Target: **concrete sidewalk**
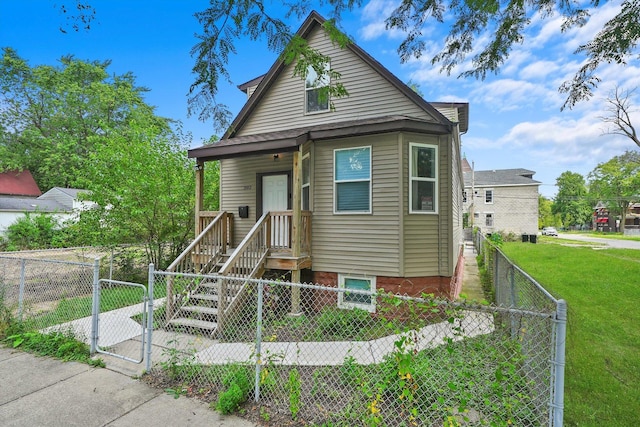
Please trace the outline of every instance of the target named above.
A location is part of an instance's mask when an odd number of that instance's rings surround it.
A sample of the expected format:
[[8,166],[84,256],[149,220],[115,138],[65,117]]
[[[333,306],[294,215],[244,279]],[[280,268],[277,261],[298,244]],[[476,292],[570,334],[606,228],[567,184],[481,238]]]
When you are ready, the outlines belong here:
[[97,368],[74,362],[63,362],[49,357],[38,357],[21,351],[0,347],[0,425],[5,427],[14,426],[26,427],[49,426],[90,426],[134,427],[151,425],[166,426],[182,426],[253,427],[257,425],[235,416],[223,416],[211,409],[204,403],[184,397],[176,399],[161,390],[151,388],[145,384],[126,375],[109,369]]
[[468,300],[475,300],[480,301],[485,299],[480,279],[478,266],[476,258],[477,254],[472,241],[465,241],[464,250],[464,270],[462,288],[462,293],[465,294]]

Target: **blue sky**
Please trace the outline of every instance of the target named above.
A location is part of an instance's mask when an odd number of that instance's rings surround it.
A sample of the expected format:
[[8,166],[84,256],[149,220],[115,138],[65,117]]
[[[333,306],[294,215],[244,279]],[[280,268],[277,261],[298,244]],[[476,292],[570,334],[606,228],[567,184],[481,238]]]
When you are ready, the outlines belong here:
[[[470,102],[470,129],[463,139],[462,151],[477,170],[523,168],[536,171],[534,178],[542,182],[540,192],[547,197],[554,196],[556,177],[568,170],[586,175],[598,164],[637,146],[622,136],[604,135],[605,126],[599,118],[604,115],[604,99],[616,85],[626,88],[640,87],[640,63],[637,59],[624,67],[614,65],[604,66],[599,72],[602,81],[592,101],[582,103],[570,111],[559,111],[564,99],[557,89],[562,82],[572,77],[583,59],[572,54],[578,46],[592,38],[605,21],[617,13],[620,1],[607,2],[595,13],[587,26],[561,34],[559,17],[543,20],[535,18],[523,44],[517,45],[497,75],[491,75],[484,81],[455,78],[465,65],[450,76],[442,74],[428,62],[444,39],[443,30],[435,24],[426,29],[427,53],[420,59],[401,65],[396,49],[403,35],[396,31],[385,31],[383,19],[398,1],[390,0],[369,0],[359,10],[344,16],[341,27],[358,44],[403,81],[417,83],[426,100]],[[65,16],[58,11],[61,3],[73,6],[73,0],[0,0],[0,46],[13,48],[32,65],[55,64],[62,55],[71,54],[82,60],[112,60],[110,72],[120,74],[130,71],[136,76],[138,84],[150,89],[146,96],[147,103],[156,106],[158,115],[182,120],[185,129],[192,132],[195,147],[214,133],[213,126],[187,117],[187,94],[194,77],[191,73],[193,62],[189,52],[201,30],[192,14],[207,7],[207,1],[149,0],[91,0],[98,14],[90,31],[62,33],[59,28],[65,26]],[[229,106],[234,115],[239,111],[247,98],[235,86],[266,72],[276,58],[276,54],[267,50],[265,41],[251,43],[245,40],[238,45],[238,54],[231,57],[228,67],[233,82],[221,84],[219,100]],[[297,29],[301,21],[289,20],[292,29]],[[640,127],[640,114],[635,112],[635,121]],[[636,93],[636,105],[640,107],[640,93]],[[265,4],[278,8],[280,1]]]

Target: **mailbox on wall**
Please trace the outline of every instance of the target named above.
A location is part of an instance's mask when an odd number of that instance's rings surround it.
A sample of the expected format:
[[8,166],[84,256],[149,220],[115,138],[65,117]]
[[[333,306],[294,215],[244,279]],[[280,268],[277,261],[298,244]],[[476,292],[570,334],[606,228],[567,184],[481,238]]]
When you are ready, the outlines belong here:
[[238,209],[238,213],[240,218],[248,218],[249,216],[249,206],[239,206]]

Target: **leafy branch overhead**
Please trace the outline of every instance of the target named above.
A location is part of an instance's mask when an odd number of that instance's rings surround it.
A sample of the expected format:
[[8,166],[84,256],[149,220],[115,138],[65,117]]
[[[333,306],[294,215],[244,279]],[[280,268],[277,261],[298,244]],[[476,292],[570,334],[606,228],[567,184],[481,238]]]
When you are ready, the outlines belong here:
[[[248,37],[252,42],[266,38],[268,49],[280,54],[280,58],[286,65],[295,64],[293,75],[305,79],[311,66],[318,75],[325,74],[325,65],[330,63],[330,58],[319,51],[310,47],[302,37],[297,36],[285,22],[268,14],[260,1],[234,1],[212,0],[206,10],[194,14],[203,29],[203,33],[196,36],[199,41],[192,47],[191,54],[195,59],[195,64],[192,70],[196,77],[189,90],[188,111],[190,115],[197,114],[201,121],[213,120],[219,130],[224,130],[229,125],[232,115],[227,106],[217,101],[218,87],[221,80],[232,84],[227,68],[231,54],[237,54],[236,43],[241,37]],[[340,73],[335,70],[329,69],[329,84],[321,90],[321,96],[340,97],[347,95],[347,91],[340,82]],[[324,23],[324,30],[334,44],[344,48],[350,41],[331,20]],[[291,5],[289,14],[296,13],[300,18],[305,12],[306,8],[299,5]]]
[[[558,15],[562,18],[561,30],[567,38],[572,36],[569,30],[586,25],[590,21],[593,10],[612,3],[598,0],[579,2],[560,0],[404,0],[384,18],[387,30],[399,30],[404,38],[397,48],[401,61],[406,62],[426,54],[434,42],[424,35],[436,22],[445,27],[448,33],[431,59],[432,65],[439,65],[442,73],[458,73],[459,77],[483,79],[490,73],[498,73],[516,44],[527,44],[527,30],[542,20],[550,21]],[[267,49],[282,55],[283,60],[311,64],[316,71],[321,70],[328,59],[296,39],[286,20],[299,20],[308,14],[312,7],[318,8],[331,19],[331,28],[324,28],[336,43],[347,39],[344,35],[337,37],[341,14],[346,11],[357,11],[362,5],[362,0],[322,0],[312,3],[306,0],[269,5],[260,0],[210,0],[208,7],[195,15],[202,27],[202,33],[195,36],[198,40],[191,53],[195,60],[193,71],[196,77],[189,90],[189,114],[197,114],[202,121],[213,119],[221,129],[230,121],[231,114],[227,106],[217,100],[218,86],[222,80],[230,81],[228,66],[230,55],[237,53],[236,44],[241,38],[253,41],[266,40]],[[638,41],[640,37],[640,0],[621,0],[617,14],[606,22],[590,41],[582,45],[574,52],[582,63],[572,78],[562,84],[558,90],[567,96],[563,108],[572,108],[579,102],[590,98],[601,80],[596,73],[601,65],[615,63],[623,66],[638,58]],[[340,74],[334,69],[328,94],[345,96],[346,90],[333,81]],[[78,9],[77,15],[93,18],[94,9]],[[295,74],[305,78],[305,66],[298,65]]]

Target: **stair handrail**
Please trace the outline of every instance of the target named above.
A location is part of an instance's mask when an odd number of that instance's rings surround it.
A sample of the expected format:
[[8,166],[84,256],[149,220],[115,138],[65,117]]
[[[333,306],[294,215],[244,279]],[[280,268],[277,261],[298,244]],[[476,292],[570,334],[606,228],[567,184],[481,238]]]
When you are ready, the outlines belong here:
[[[208,224],[205,228],[187,247],[170,265],[166,270],[168,272],[175,272],[177,265],[185,259],[193,250],[204,238],[217,224],[222,218],[226,216],[227,211],[220,211],[214,220]],[[226,246],[226,242],[223,242],[223,245]]]
[[[179,266],[184,264],[185,260],[194,253],[194,251],[201,242],[212,235],[222,223],[223,231],[223,237],[207,262],[201,264],[201,270],[193,273],[202,273],[204,268],[212,263],[215,263],[220,256],[226,252],[227,242],[225,233],[227,227],[226,220],[229,214],[225,211],[220,211],[213,221],[206,226],[203,230],[169,266],[165,271],[173,273],[186,271],[177,271]],[[180,304],[180,297],[173,292],[175,276],[170,274],[167,279],[166,311],[167,321],[171,319],[175,313],[173,307]],[[187,292],[197,285],[192,282]]]
[[[245,253],[249,248],[252,241],[259,237],[258,231],[262,229],[265,225],[269,226],[268,221],[270,217],[270,213],[266,211],[254,225],[233,253],[221,268],[218,274],[222,276],[227,276],[231,275],[231,271],[237,262]],[[267,241],[263,248],[265,252],[268,252],[269,244]]]
[[[266,212],[255,224],[231,256],[219,271],[219,275],[223,277],[233,276],[243,278],[254,278],[261,275],[269,252],[270,242],[270,213]],[[216,333],[222,337],[227,318],[231,315],[246,297],[247,282],[236,284],[234,280],[230,285],[230,279],[219,278],[218,283],[218,316]],[[242,260],[246,260],[245,265],[238,267],[238,272],[233,271]],[[227,301],[226,297],[231,290],[231,300]],[[230,290],[230,286],[236,289]],[[258,241],[257,245],[253,244]]]

